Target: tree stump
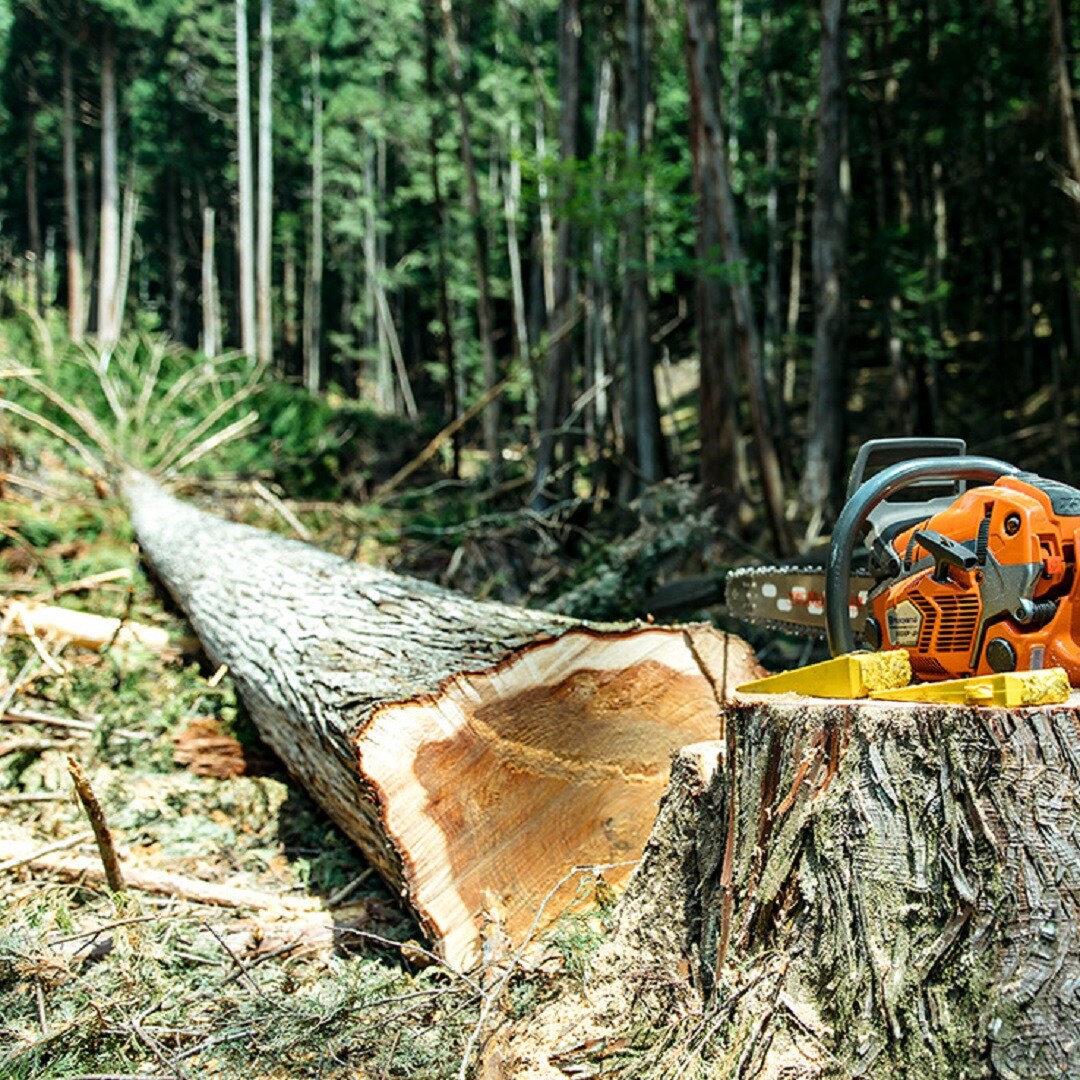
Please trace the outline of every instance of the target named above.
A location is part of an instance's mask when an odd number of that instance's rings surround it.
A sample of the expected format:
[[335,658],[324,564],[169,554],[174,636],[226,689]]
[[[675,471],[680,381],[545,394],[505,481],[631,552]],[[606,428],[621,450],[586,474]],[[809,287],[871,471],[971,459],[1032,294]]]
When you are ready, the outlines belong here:
[[826,703],[794,698],[745,698],[727,709],[722,739],[682,749],[646,852],[617,909],[615,925],[579,994],[566,995],[523,1028],[498,1033],[487,1050],[502,1076],[557,1077],[604,1062],[605,1074],[776,1077],[1047,1077],[1080,1076],[1080,710],[1071,705],[1012,710],[864,702]]
[[448,963],[464,970],[479,961],[484,919],[500,922],[515,944],[558,911],[575,886],[568,873],[577,865],[614,864],[608,875],[616,883],[627,877],[647,838],[676,748],[720,734],[720,708],[730,688],[761,673],[746,643],[704,627],[593,627],[543,612],[472,600],[430,584],[341,559],[307,544],[220,519],[172,497],[146,477],[130,474],[123,483],[137,539],[149,564],[190,620],[210,659],[227,667],[263,738],[407,902]]

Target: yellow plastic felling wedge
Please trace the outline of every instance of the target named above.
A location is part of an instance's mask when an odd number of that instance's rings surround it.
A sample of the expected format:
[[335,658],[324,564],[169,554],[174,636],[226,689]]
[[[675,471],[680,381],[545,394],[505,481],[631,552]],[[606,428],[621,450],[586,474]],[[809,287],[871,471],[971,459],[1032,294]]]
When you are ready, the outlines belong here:
[[907,650],[899,649],[882,652],[858,652],[846,654],[802,668],[777,674],[736,687],[738,693],[772,694],[793,693],[816,697],[841,698],[864,698],[873,691],[907,686],[911,679],[911,667]]
[[1008,707],[1015,707],[1064,703],[1068,699],[1071,689],[1067,674],[1062,667],[1041,670],[1005,673],[910,686],[902,689],[882,689],[870,694],[875,699]]

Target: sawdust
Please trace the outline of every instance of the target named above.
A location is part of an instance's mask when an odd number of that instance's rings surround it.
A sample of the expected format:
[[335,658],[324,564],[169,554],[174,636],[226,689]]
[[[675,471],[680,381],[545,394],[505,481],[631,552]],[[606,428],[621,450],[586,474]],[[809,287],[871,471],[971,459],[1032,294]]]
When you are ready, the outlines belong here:
[[909,655],[906,650],[897,649],[880,652],[867,653],[860,656],[860,665],[863,682],[867,692],[904,687],[911,683],[912,673]]

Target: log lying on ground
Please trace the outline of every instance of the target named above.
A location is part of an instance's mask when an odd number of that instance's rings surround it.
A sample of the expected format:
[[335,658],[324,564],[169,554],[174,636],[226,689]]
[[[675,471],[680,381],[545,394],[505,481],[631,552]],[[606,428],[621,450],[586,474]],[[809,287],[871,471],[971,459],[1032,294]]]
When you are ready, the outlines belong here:
[[145,477],[132,474],[123,483],[137,538],[150,565],[188,616],[211,660],[227,666],[264,739],[408,903],[449,964],[466,969],[479,959],[483,920],[493,917],[520,943],[539,917],[555,915],[576,884],[565,878],[576,864],[618,864],[610,879],[624,879],[647,839],[675,748],[718,734],[720,707],[730,688],[760,672],[746,643],[702,627],[597,629],[546,613],[475,601],[428,584],[341,559],[303,543],[219,519],[171,497]]
[[727,710],[725,737],[681,751],[646,853],[618,908],[617,929],[601,951],[583,992],[491,1041],[487,1075],[539,1078],[589,1073],[633,1032],[650,1028],[654,1049],[626,1074],[807,1078],[828,1076],[1037,1078],[1080,1075],[1080,712],[1071,706],[1011,710],[749,699]]

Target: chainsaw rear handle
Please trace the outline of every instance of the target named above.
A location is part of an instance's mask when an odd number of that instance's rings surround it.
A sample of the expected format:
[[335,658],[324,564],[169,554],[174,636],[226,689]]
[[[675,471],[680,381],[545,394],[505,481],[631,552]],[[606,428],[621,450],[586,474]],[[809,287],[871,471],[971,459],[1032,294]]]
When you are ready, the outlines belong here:
[[963,457],[929,457],[898,463],[883,470],[861,484],[845,505],[834,528],[828,556],[825,591],[826,623],[828,642],[831,654],[836,656],[853,651],[855,646],[849,611],[849,591],[853,553],[861,530],[874,507],[898,491],[914,483],[929,480],[962,480],[992,483],[1003,476],[1016,476],[1022,471],[1006,462],[987,457],[967,456]]

